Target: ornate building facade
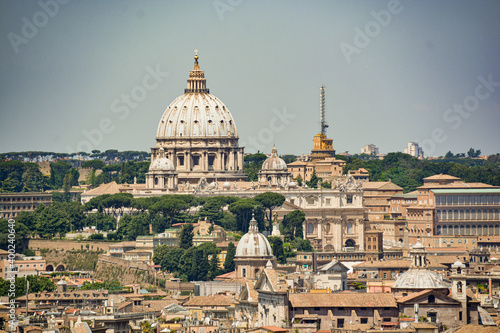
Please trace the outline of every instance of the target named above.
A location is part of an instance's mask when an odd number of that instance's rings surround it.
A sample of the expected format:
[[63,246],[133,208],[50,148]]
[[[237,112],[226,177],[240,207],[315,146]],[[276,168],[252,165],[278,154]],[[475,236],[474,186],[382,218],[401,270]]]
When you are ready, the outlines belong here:
[[153,180],[147,183],[147,187],[151,189],[162,188],[174,188],[160,179],[175,172],[179,182],[198,183],[201,178],[205,178],[209,182],[216,180],[223,181],[237,181],[246,179],[243,168],[243,158],[244,148],[238,145],[239,138],[235,122],[229,109],[216,97],[210,93],[206,86],[206,80],[198,62],[198,56],[196,55],[193,70],[189,72],[188,85],[183,95],[179,96],[168,106],[159,122],[156,138],[157,143],[155,147],[151,149],[151,162],[152,166],[157,159],[169,159],[169,170],[162,170],[161,175],[155,175],[151,169],[148,177]]

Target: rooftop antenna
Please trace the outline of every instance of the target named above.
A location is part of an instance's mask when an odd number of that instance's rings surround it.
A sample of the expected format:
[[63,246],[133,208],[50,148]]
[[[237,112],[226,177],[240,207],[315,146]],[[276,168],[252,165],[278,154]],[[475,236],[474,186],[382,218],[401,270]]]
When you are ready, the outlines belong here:
[[321,134],[325,136],[326,136],[326,129],[330,126],[326,123],[325,114],[326,107],[325,100],[325,87],[322,85],[320,88],[320,118]]

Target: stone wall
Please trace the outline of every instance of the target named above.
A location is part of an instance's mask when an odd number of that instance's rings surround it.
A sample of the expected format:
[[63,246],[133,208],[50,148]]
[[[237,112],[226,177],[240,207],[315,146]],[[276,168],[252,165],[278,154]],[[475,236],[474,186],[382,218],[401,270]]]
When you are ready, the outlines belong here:
[[33,250],[47,249],[54,250],[62,251],[77,250],[81,250],[83,244],[83,249],[86,250],[86,244],[89,244],[89,250],[94,251],[103,250],[107,252],[110,245],[115,244],[110,242],[87,241],[81,241],[55,240],[31,239],[29,241],[29,248]]

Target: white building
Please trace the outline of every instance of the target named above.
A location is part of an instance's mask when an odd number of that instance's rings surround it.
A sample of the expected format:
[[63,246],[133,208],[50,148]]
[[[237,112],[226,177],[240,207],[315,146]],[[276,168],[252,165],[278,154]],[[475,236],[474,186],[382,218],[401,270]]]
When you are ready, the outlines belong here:
[[362,149],[361,147],[361,154],[374,155],[378,155],[379,153],[379,148],[377,147],[373,144],[367,144],[369,145],[365,145]]
[[419,147],[418,143],[414,142],[409,142],[407,147],[405,148],[404,149],[404,153],[412,156],[418,158],[423,158],[424,156],[423,148]]

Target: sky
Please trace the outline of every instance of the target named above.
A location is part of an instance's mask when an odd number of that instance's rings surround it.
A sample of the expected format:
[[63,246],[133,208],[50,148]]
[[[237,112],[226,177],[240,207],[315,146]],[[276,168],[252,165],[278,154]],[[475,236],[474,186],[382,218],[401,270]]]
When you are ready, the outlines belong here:
[[319,91],[322,84],[326,87],[326,118],[329,125],[328,134],[338,152],[358,153],[365,144],[375,144],[382,153],[402,151],[409,141],[419,142],[427,156],[466,152],[472,147],[488,154],[500,153],[500,1],[412,0],[369,1],[349,0],[301,1],[219,0],[198,1],[53,0],[2,0],[0,4],[0,152],[37,151],[71,152],[112,149],[149,151],[154,145],[158,123],[167,106],[185,90],[189,71],[193,68],[194,49],[198,49],[199,63],[207,79],[207,86],[229,109],[234,117],[245,153],[270,152],[274,143],[280,154],[303,154],[311,151],[313,136],[319,132]]

